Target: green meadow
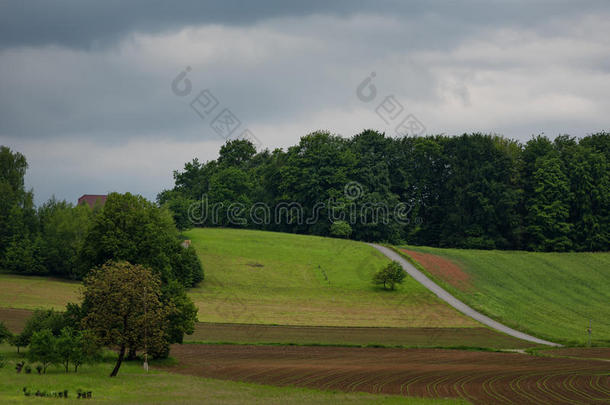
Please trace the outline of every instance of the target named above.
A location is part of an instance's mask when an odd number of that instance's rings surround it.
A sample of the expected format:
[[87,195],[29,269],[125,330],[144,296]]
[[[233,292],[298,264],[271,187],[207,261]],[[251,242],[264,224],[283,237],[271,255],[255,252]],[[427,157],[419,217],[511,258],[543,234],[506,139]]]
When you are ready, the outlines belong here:
[[80,302],[80,295],[81,283],[79,282],[55,278],[36,276],[25,276],[10,274],[0,274],[0,307],[7,308],[22,308],[26,309],[47,308],[52,308],[58,310],[64,310],[67,302]]
[[475,322],[463,316],[440,301],[410,277],[395,292],[384,291],[371,283],[372,274],[389,262],[383,255],[364,243],[341,239],[247,230],[208,228],[198,228],[184,233],[184,237],[191,240],[204,265],[206,279],[200,286],[189,291],[189,295],[199,307],[199,321],[214,322],[333,326],[446,327],[478,326]]
[[[364,243],[334,238],[245,230],[210,228],[197,228],[185,232],[184,236],[192,242],[205,268],[205,280],[197,287],[187,291],[199,309],[199,320],[203,322],[246,323],[292,325],[335,326],[411,327],[469,327],[480,326],[443,303],[410,277],[394,291],[384,291],[371,283],[373,273],[390,262],[382,254]],[[0,307],[33,309],[38,308],[64,309],[66,303],[80,301],[80,283],[53,278],[0,274]]]
[[497,320],[516,328],[544,338],[566,343],[585,344],[588,340],[587,328],[591,319],[593,344],[610,345],[610,253],[540,253],[536,252],[441,249],[424,247],[404,246],[409,250],[436,255],[449,260],[460,267],[468,276],[468,283],[451,285],[451,279],[437,275],[430,275],[460,299]]

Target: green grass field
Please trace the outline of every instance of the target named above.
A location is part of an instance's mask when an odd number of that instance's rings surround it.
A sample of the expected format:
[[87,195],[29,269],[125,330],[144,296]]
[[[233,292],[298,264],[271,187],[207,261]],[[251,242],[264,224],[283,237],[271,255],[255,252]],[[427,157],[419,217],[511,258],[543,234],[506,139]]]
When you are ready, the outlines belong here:
[[428,273],[446,288],[465,302],[496,319],[516,328],[550,340],[580,344],[586,343],[588,322],[592,320],[592,339],[595,344],[610,345],[610,253],[538,253],[532,252],[441,249],[409,246],[404,248],[418,252],[436,255],[449,260],[458,266],[466,275],[464,282],[456,283],[448,276],[430,266]]
[[[43,401],[49,404],[82,404],[83,400],[76,399],[78,389],[92,392],[92,398],[84,402],[89,403],[122,404],[172,404],[191,403],[230,404],[335,404],[339,403],[362,404],[406,404],[443,405],[468,404],[464,401],[455,399],[434,399],[410,398],[360,393],[349,393],[288,387],[279,387],[210,379],[169,373],[152,369],[148,374],[143,370],[140,363],[128,362],[123,364],[117,378],[107,377],[114,364],[108,362],[95,365],[84,365],[78,373],[65,373],[58,367],[50,366],[46,374],[38,375],[34,369],[33,374],[15,373],[14,364],[20,360],[13,348],[0,344],[0,353],[6,360],[4,367],[0,368],[0,403],[23,404]],[[25,386],[30,391],[69,391],[69,399],[26,397],[21,390]]]
[[[245,230],[206,228],[187,231],[184,236],[191,240],[201,259],[205,269],[206,279],[199,287],[191,289],[187,292],[199,308],[199,321],[208,322],[329,326],[444,327],[474,327],[479,325],[443,303],[416,282],[409,278],[393,292],[384,291],[371,283],[372,274],[389,262],[382,254],[363,243],[332,238]],[[0,274],[0,308],[47,308],[64,309],[66,303],[80,301],[80,283],[50,278]]]
[[396,291],[388,292],[374,286],[371,281],[373,273],[389,262],[384,256],[366,244],[347,240],[290,234],[245,230],[206,228],[187,231],[184,236],[191,240],[204,265],[206,278],[200,287],[189,290],[189,294],[199,308],[199,320],[209,322],[334,326],[447,327],[478,326],[475,322],[463,316],[439,300],[409,277]]
[[0,307],[7,308],[23,308],[27,309],[46,308],[52,308],[58,310],[64,310],[67,302],[79,302],[81,299],[80,295],[81,283],[79,282],[47,277],[29,276],[23,276],[11,274],[0,274]]

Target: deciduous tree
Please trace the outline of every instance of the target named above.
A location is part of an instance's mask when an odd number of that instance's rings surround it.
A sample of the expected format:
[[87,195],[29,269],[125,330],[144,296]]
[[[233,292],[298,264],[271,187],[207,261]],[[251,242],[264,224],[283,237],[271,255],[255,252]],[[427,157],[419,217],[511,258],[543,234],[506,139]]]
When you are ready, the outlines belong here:
[[57,340],[50,329],[43,329],[43,330],[33,333],[29,346],[27,356],[30,361],[35,362],[40,362],[43,368],[43,372],[46,373],[47,368],[50,364],[55,363],[60,361],[60,357],[58,356],[57,345]]
[[102,344],[118,348],[118,356],[116,364],[110,376],[116,376],[124,359],[127,348],[136,348],[153,349],[166,346],[168,341],[166,324],[168,316],[173,310],[172,304],[163,305],[162,301],[161,280],[151,270],[141,265],[133,265],[125,261],[119,262],[110,262],[95,270],[84,280],[84,298],[87,309],[87,314],[83,320],[83,325],[86,329],[90,329],[99,339]]
[[395,289],[395,285],[403,282],[406,276],[406,274],[399,263],[395,261],[393,261],[381,269],[375,274],[373,278],[373,282],[378,285],[383,285],[383,288],[393,290]]

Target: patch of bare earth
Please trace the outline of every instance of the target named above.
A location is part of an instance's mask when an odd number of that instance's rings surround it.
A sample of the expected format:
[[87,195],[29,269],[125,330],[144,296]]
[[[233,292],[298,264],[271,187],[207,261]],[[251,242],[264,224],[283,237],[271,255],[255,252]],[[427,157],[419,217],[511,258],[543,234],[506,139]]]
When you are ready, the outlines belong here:
[[407,254],[425,268],[428,272],[451,285],[461,290],[466,291],[470,290],[473,287],[470,280],[470,275],[465,272],[455,263],[441,256],[404,249],[400,250]]
[[3,322],[8,329],[13,333],[19,333],[23,329],[28,318],[32,315],[33,311],[24,309],[0,308],[0,322]]
[[431,349],[396,349],[325,347],[214,345],[187,344],[173,346],[171,355],[179,361],[178,366],[166,367],[169,371],[205,377],[283,386],[289,385],[333,390],[354,391],[425,397],[461,397],[478,404],[607,404],[610,397],[610,376],[608,372],[608,363],[604,361],[532,356],[523,354]]

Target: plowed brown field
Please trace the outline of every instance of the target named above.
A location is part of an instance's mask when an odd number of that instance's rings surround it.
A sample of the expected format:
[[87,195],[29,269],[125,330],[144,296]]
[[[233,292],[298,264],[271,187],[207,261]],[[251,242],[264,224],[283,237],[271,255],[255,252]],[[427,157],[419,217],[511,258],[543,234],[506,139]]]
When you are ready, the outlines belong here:
[[171,355],[178,359],[180,365],[169,368],[174,372],[216,378],[276,385],[292,385],[316,388],[429,397],[461,397],[478,404],[610,404],[610,367],[606,361],[531,356],[522,354],[431,349],[387,349],[330,347],[267,346],[213,345],[187,344],[173,346]]
[[449,260],[440,256],[427,253],[418,252],[405,249],[400,250],[405,253],[424,267],[427,271],[458,289],[467,291],[472,289],[472,285],[470,281],[470,276],[460,268],[460,266]]

